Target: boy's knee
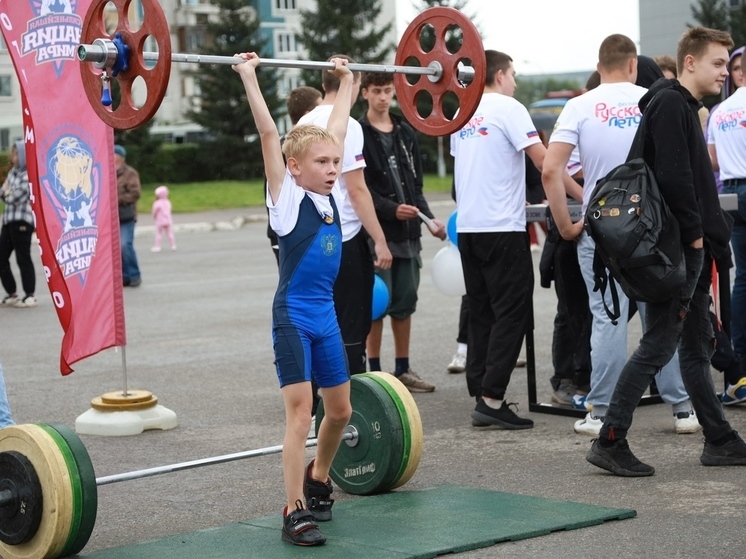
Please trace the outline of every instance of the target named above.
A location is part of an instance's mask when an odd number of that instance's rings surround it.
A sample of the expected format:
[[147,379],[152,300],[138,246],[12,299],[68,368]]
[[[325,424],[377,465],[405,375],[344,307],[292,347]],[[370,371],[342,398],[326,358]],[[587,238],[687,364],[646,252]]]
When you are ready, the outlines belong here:
[[325,408],[324,418],[334,423],[346,425],[350,420],[352,413],[352,408],[348,401],[346,403]]

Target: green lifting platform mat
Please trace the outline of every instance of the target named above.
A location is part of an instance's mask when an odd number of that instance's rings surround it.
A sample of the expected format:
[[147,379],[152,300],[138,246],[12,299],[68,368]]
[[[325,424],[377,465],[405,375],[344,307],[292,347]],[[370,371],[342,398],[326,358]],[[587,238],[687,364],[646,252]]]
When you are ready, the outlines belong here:
[[192,559],[305,558],[346,559],[353,557],[376,559],[432,558],[442,554],[460,552],[489,546],[505,541],[512,541],[545,535],[557,530],[571,530],[600,524],[605,521],[632,518],[637,513],[630,509],[617,509],[508,493],[449,485],[429,489],[393,492],[385,494],[355,498],[334,504],[334,521],[319,524],[327,539],[326,545],[312,548],[302,548],[280,541],[281,520],[279,515],[250,520],[222,527],[183,534],[152,541],[103,550],[82,555],[86,559]]

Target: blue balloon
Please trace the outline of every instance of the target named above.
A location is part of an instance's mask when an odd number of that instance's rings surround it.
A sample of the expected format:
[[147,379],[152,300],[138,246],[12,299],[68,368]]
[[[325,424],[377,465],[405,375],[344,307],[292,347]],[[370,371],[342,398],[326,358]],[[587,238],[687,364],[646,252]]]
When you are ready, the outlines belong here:
[[373,295],[372,302],[372,320],[377,320],[383,317],[389,305],[390,299],[389,292],[385,282],[377,273],[374,277]]
[[449,219],[447,223],[447,234],[449,241],[458,247],[457,230],[456,224],[457,216],[457,212],[458,211],[454,210]]

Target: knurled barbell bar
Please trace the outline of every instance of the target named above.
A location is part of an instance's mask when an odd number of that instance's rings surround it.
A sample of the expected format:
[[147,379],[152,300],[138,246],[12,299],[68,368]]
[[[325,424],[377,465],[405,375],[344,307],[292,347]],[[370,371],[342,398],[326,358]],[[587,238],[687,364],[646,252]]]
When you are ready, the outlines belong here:
[[[168,23],[157,0],[143,0],[143,25],[136,31],[132,31],[126,10],[130,0],[97,0],[91,4],[84,20],[78,57],[81,62],[81,73],[86,94],[93,108],[103,121],[116,129],[130,129],[144,124],[155,114],[166,92],[171,62],[222,64],[237,64],[243,60],[233,57],[172,53]],[[415,128],[428,135],[448,135],[466,124],[476,110],[483,91],[486,68],[485,56],[480,35],[472,21],[459,11],[449,7],[434,7],[424,11],[413,20],[401,38],[394,65],[378,64],[350,64],[352,71],[393,73],[400,108],[404,115]],[[270,67],[324,70],[334,68],[332,63],[276,59],[262,59],[261,64]],[[138,76],[145,80],[148,95],[142,107],[137,107],[133,100],[132,86]],[[110,35],[105,28],[104,7],[112,3],[117,7],[118,27]],[[112,108],[107,84],[112,79],[116,79],[120,86],[121,100],[118,108]],[[454,53],[448,49],[447,38],[457,30],[461,30],[461,45]],[[417,103],[424,96],[433,103],[431,112],[424,117],[418,112]],[[431,34],[435,44],[425,52],[420,39],[426,27]],[[446,115],[444,106],[449,98],[458,102],[458,112],[450,117]],[[149,36],[158,44],[158,52],[144,52],[144,45]],[[408,80],[405,76],[427,76],[426,80]]]
[[[0,556],[4,559],[55,559],[79,553],[89,540],[97,513],[97,486],[244,459],[281,453],[280,445],[96,478],[87,450],[75,433],[64,425],[14,425],[0,430]],[[368,373],[352,377],[350,389],[353,413],[329,474],[339,488],[351,494],[364,495],[389,491],[406,483],[416,471],[422,452],[422,425],[415,402],[408,390],[392,375],[384,373]],[[317,412],[317,432],[324,414],[322,401]],[[306,448],[316,446],[316,439],[306,441]]]

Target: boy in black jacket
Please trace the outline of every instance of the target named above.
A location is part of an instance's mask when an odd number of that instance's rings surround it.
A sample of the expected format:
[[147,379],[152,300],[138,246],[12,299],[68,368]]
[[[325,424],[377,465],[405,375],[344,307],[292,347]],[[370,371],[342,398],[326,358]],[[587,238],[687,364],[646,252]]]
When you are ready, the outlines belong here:
[[[390,270],[376,270],[388,287],[390,302],[387,312],[391,320],[395,349],[395,374],[411,392],[432,392],[436,386],[420,378],[409,366],[409,346],[412,316],[416,307],[420,268],[421,232],[420,218],[424,215],[431,225],[431,233],[442,240],[446,237],[445,226],[433,217],[423,193],[423,180],[420,153],[415,131],[398,116],[389,112],[394,93],[393,76],[385,73],[365,73],[362,78],[361,91],[368,104],[368,110],[360,120],[364,136],[365,180],[370,190],[377,216],[394,260]],[[382,317],[373,321],[367,341],[367,353],[371,371],[380,370],[380,356],[383,322]]]
[[719,93],[727,75],[728,51],[734,45],[729,34],[718,30],[697,27],[687,30],[679,41],[677,57],[679,79],[657,81],[639,103],[646,131],[644,157],[653,170],[665,200],[679,223],[687,273],[687,282],[668,302],[649,303],[647,315],[648,329],[622,371],[598,438],[586,456],[588,461],[619,476],[633,477],[654,475],[654,468],[639,461],[630,450],[626,438],[634,410],[655,373],[670,360],[678,345],[682,377],[703,430],[705,442],[700,461],[705,466],[746,465],[746,445],[726,420],[710,375],[710,358],[714,350],[714,335],[708,316],[711,260],[726,257],[729,250],[730,224],[720,207],[712,169],[697,113],[702,97]]

